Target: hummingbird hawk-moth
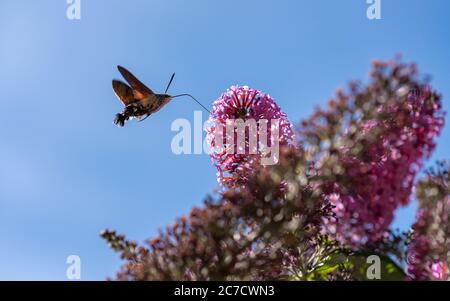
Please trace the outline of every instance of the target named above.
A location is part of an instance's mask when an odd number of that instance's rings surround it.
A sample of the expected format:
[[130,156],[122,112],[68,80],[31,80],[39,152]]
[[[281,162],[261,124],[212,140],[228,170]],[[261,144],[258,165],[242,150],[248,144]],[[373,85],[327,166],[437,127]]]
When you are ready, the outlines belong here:
[[142,121],[159,110],[174,98],[182,96],[188,96],[192,98],[206,110],[209,111],[205,107],[192,96],[189,94],[181,94],[173,96],[166,94],[174,78],[175,73],[173,73],[164,93],[162,94],[156,94],[149,88],[140,81],[129,71],[122,66],[118,66],[119,71],[126,81],[128,83],[115,79],[112,82],[113,89],[116,95],[125,106],[122,112],[117,114],[113,122],[120,127],[124,126],[125,122],[132,118],[135,118]]

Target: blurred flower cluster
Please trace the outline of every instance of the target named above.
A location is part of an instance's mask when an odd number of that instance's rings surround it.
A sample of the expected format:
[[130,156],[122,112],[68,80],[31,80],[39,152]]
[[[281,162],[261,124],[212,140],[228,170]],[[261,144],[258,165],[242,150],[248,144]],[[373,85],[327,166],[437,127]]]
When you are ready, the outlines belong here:
[[419,181],[416,192],[419,205],[415,224],[413,226],[412,240],[408,247],[408,272],[414,280],[450,280],[450,273],[449,273],[450,261],[450,164],[441,161],[436,168],[429,170],[424,178]]
[[417,184],[417,197],[421,205],[412,235],[396,234],[390,229],[396,208],[411,202],[416,175],[435,146],[434,141],[445,121],[439,96],[417,74],[415,66],[394,61],[375,62],[367,85],[352,81],[347,92],[339,90],[324,111],[318,108],[311,118],[299,124],[296,144],[291,124],[271,96],[247,87],[232,87],[215,102],[210,118],[215,126],[208,128],[208,140],[213,147],[218,144],[227,146],[224,140],[218,143],[215,135],[219,125],[226,125],[229,119],[279,120],[279,156],[277,164],[266,166],[260,164],[261,154],[218,152],[210,154],[218,172],[218,179],[224,188],[219,194],[206,200],[202,208],[193,208],[189,215],[181,218],[141,246],[112,231],[105,230],[101,235],[126,262],[116,277],[121,280],[365,280],[366,257],[376,253],[382,260],[382,279],[447,279],[449,263],[450,215],[448,172],[442,165],[436,172],[431,172]]
[[[296,184],[300,176],[307,182],[308,177],[304,168],[304,154],[291,147],[281,149],[280,162],[271,168],[260,168],[259,172],[249,179],[245,187],[231,188],[222,194],[218,200],[207,200],[202,208],[194,208],[187,217],[180,218],[174,225],[169,227],[157,237],[146,242],[147,246],[134,249],[134,244],[124,242],[108,230],[102,235],[114,246],[119,239],[121,249],[115,249],[122,252],[124,258],[131,258],[118,275],[119,279],[173,280],[248,279],[272,279],[289,276],[283,268],[283,262],[290,256],[297,256],[300,250],[314,248],[317,243],[322,218],[331,214],[331,207],[323,202],[322,198],[310,188],[307,183],[296,188],[280,189],[281,180]],[[312,259],[306,258],[305,267],[310,263]],[[130,244],[133,249],[121,248]]]
[[415,65],[400,64],[395,61],[383,62],[374,62],[369,82],[365,87],[358,83],[351,83],[349,93],[338,91],[334,99],[330,100],[328,111],[317,110],[310,119],[302,123],[299,138],[317,156],[313,168],[320,173],[326,172],[335,175],[336,180],[328,187],[323,187],[329,200],[335,207],[336,219],[325,221],[326,231],[341,242],[356,248],[366,245],[373,245],[388,235],[387,231],[394,217],[395,209],[409,202],[415,176],[424,161],[430,154],[434,147],[434,139],[439,133],[444,121],[439,96],[429,87],[418,82]]

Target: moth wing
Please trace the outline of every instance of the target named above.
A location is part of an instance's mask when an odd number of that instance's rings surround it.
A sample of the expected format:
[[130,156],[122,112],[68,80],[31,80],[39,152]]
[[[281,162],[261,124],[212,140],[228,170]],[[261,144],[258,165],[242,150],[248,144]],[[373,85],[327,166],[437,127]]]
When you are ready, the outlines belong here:
[[134,96],[136,99],[140,100],[146,98],[155,93],[151,90],[151,89],[146,86],[140,81],[129,71],[125,68],[121,66],[118,66],[118,70],[129,84],[133,90]]
[[113,89],[116,95],[122,103],[126,106],[136,101],[134,97],[133,90],[125,83],[119,80],[115,79],[112,82]]

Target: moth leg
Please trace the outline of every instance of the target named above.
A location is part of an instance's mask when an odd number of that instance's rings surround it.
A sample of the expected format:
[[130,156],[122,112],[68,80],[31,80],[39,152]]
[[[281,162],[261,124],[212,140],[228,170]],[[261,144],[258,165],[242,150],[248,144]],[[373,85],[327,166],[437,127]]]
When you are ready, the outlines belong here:
[[149,113],[147,113],[145,117],[142,119],[138,121],[141,122],[148,118],[151,114]]
[[127,117],[123,114],[122,113],[118,113],[117,115],[116,113],[116,116],[114,120],[114,124],[115,124],[120,127],[123,127],[125,123],[125,121],[129,118]]
[[129,120],[130,117],[135,115],[136,110],[137,112],[137,107],[133,105],[127,105],[121,113],[116,114],[116,116],[114,120],[114,123],[120,127],[123,127],[126,121]]

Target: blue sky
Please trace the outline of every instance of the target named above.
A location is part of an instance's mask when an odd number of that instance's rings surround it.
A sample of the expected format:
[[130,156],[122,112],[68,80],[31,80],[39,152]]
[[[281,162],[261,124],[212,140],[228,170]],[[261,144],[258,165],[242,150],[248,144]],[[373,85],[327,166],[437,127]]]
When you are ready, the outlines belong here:
[[[113,228],[138,241],[146,239],[179,216],[186,213],[216,187],[215,171],[207,155],[175,156],[169,145],[175,133],[170,130],[171,122],[177,118],[193,119],[193,111],[200,109],[189,99],[178,99],[141,124],[131,123],[120,129],[111,124],[114,114],[123,109],[111,90],[111,79],[120,77],[115,65],[120,64],[129,68],[155,91],[163,91],[172,72],[178,73],[169,92],[176,93],[189,92],[208,105],[232,84],[246,84],[272,94],[293,123],[308,116],[316,105],[322,104],[350,79],[366,79],[371,59],[388,59],[401,52],[407,61],[416,61],[423,73],[432,75],[434,87],[442,93],[445,111],[449,111],[450,79],[450,2],[445,0],[382,0],[382,19],[370,21],[366,16],[366,0],[341,1],[321,0],[290,1],[234,0],[229,1],[135,0],[81,0],[81,20],[73,21],[66,19],[66,0],[1,0],[0,8],[0,279],[66,280],[66,256],[73,254],[81,256],[82,280],[104,279],[118,271],[120,260],[98,236],[102,228]],[[438,146],[432,159],[449,158],[450,128],[448,123],[438,141]],[[414,204],[399,212],[395,225],[406,229],[414,217]]]

